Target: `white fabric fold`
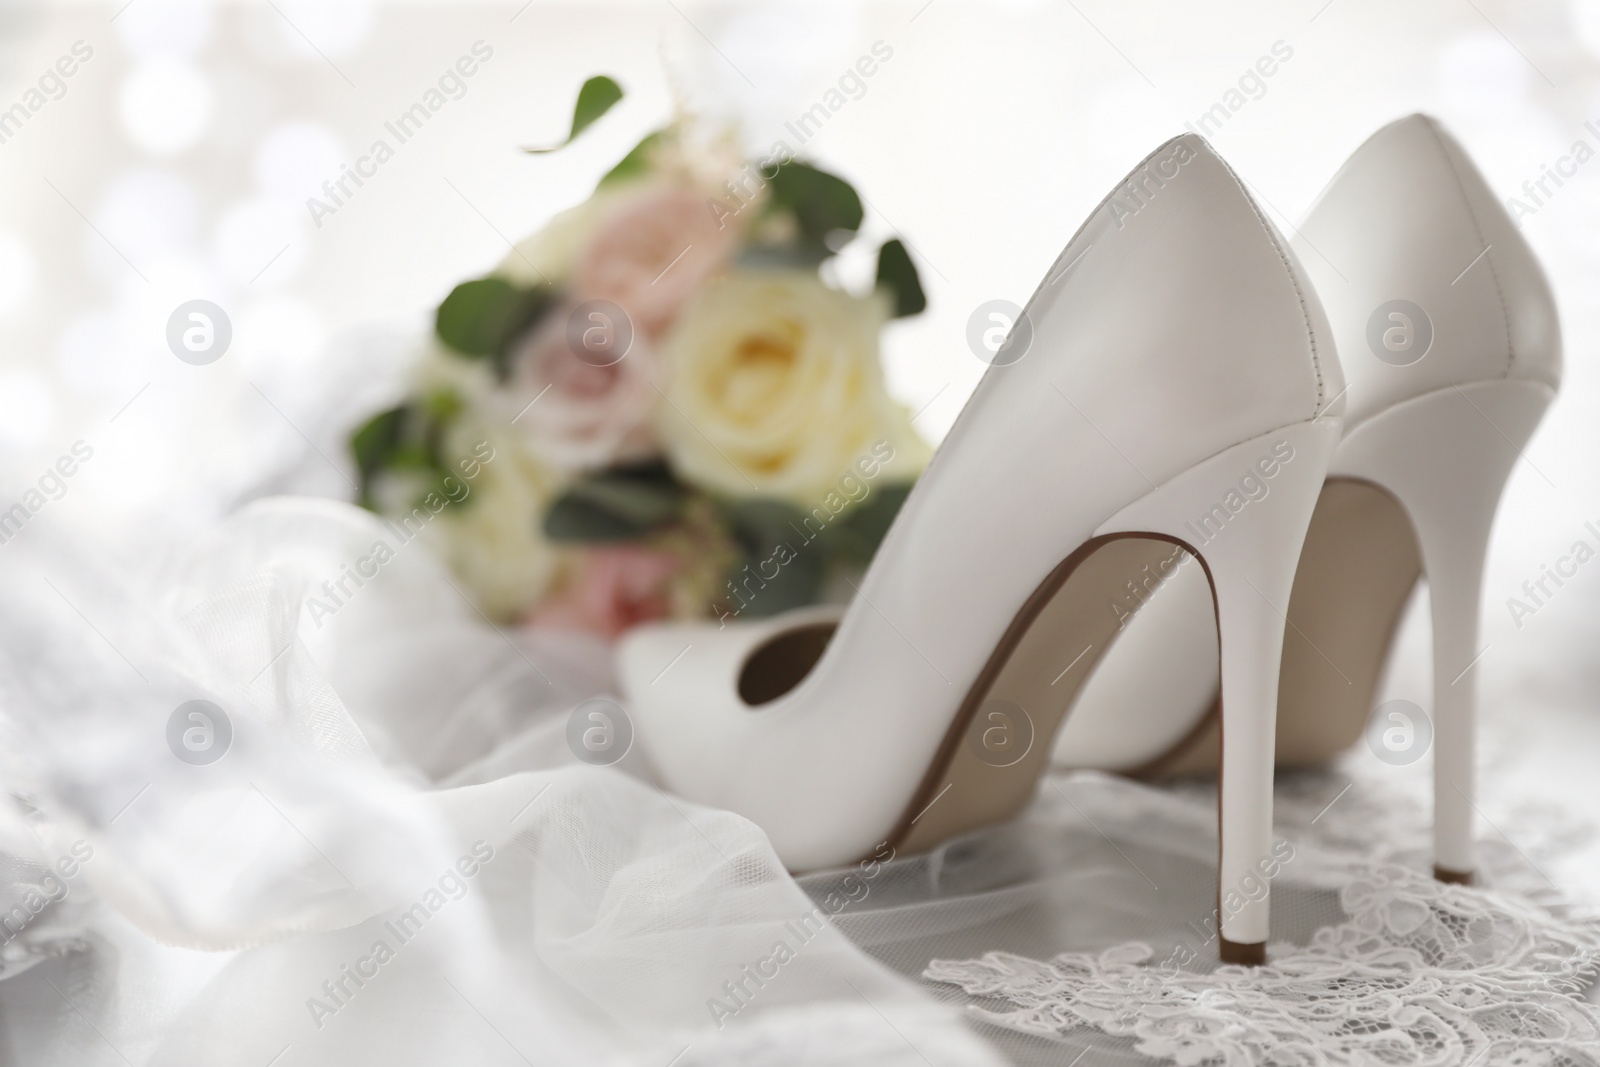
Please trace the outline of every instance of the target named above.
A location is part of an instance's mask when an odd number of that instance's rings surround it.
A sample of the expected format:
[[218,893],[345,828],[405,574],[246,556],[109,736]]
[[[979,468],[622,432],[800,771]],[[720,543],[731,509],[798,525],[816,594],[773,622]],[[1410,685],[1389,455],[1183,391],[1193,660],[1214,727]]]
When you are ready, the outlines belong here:
[[[111,1050],[131,1063],[224,1065],[386,1063],[891,1063],[983,1064],[1001,1061],[953,1012],[840,935],[826,902],[813,901],[779,865],[760,829],[733,814],[696,808],[619,769],[579,766],[564,746],[566,712],[610,684],[607,649],[574,636],[492,629],[421,545],[407,545],[367,584],[338,583],[345,566],[394,533],[355,507],[317,499],[260,501],[162,562],[111,565],[85,544],[5,554],[1,684],[6,715],[5,776],[14,802],[6,826],[38,844],[7,869],[10,881],[38,880],[44,858],[85,842],[80,889],[50,907],[54,940],[34,938],[26,963],[64,957],[0,988],[8,1017],[32,1003],[42,1024],[12,1032],[13,1051],[30,1063],[89,1062]],[[197,699],[217,707],[231,737],[215,762],[186,762],[168,736],[171,716]],[[65,1007],[95,1026],[67,1026]],[[338,610],[311,612],[313,595]]]
[[[583,766],[567,747],[567,717],[583,700],[613,691],[608,647],[571,634],[491,628],[422,546],[405,545],[372,581],[338,585],[346,565],[391,533],[368,512],[320,499],[261,500],[161,561],[117,559],[115,546],[34,541],[0,553],[0,770],[7,787],[0,837],[0,909],[0,1063],[245,1066],[353,1064],[904,1064],[1249,1062],[1270,1052],[1333,1063],[1419,1057],[1440,1067],[1469,1063],[1486,1048],[1578,1061],[1600,1018],[1580,994],[1600,964],[1600,925],[1534,869],[1583,836],[1576,820],[1547,810],[1494,821],[1520,843],[1484,847],[1490,888],[1439,888],[1426,877],[1425,766],[1379,780],[1348,760],[1337,775],[1285,776],[1278,788],[1278,834],[1291,851],[1274,880],[1273,968],[1216,971],[1215,793],[1205,784],[1155,788],[1093,773],[1050,774],[1024,818],[921,854],[792,879],[754,823],[665,794],[633,752],[613,768]],[[230,735],[220,759],[200,760],[170,728],[174,713],[208,700]],[[1481,1006],[1478,988],[1517,1002],[1511,1012]]]

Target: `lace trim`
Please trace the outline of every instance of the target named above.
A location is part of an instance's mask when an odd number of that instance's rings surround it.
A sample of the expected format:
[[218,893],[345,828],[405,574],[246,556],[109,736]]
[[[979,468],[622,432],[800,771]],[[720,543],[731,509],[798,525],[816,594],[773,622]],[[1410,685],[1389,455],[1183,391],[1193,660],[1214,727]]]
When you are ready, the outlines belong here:
[[1155,967],[1151,946],[1130,942],[1099,953],[1063,953],[1046,962],[997,951],[971,961],[932,960],[923,977],[959,986],[971,995],[1003,998],[1019,1006],[1011,1011],[972,1010],[995,1024],[1035,1034],[1063,1034],[1085,1026],[1133,1039],[1139,1052],[1185,1065],[1306,1064],[1414,1064],[1433,1067],[1474,1063],[1592,1067],[1600,1062],[1600,1008],[1580,998],[1600,972],[1600,925],[1566,917],[1513,895],[1443,884],[1406,868],[1383,866],[1356,870],[1340,897],[1347,921],[1321,929],[1306,947],[1272,945],[1269,965],[1259,969],[1224,966],[1209,974]]

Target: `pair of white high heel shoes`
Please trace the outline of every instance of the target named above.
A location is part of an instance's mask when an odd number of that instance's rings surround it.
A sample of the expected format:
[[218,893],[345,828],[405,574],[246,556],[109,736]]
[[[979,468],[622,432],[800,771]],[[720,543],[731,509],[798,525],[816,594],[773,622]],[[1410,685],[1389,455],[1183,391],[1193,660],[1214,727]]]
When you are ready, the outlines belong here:
[[[619,670],[643,751],[668,789],[755,820],[791,870],[852,863],[887,842],[905,853],[1011,817],[1028,802],[1070,708],[1064,741],[1112,770],[1220,746],[1220,892],[1249,881],[1270,849],[1275,753],[1294,763],[1327,757],[1360,735],[1400,611],[1421,572],[1429,579],[1433,625],[1436,875],[1468,881],[1472,860],[1474,673],[1482,563],[1501,488],[1558,387],[1561,345],[1552,296],[1536,259],[1459,144],[1433,120],[1417,115],[1385,127],[1360,147],[1323,192],[1292,243],[1284,241],[1229,168],[1199,136],[1177,137],[1143,160],[1087,219],[1026,306],[1033,341],[1017,361],[990,367],[906,503],[848,607],[805,609],[752,624],[664,624],[635,631],[622,647]],[[1222,917],[1222,959],[1261,963],[1269,925],[1265,895]],[[1177,590],[1201,572],[1177,548],[1198,558],[1214,601],[1200,612]],[[1209,656],[1221,664],[1212,741],[1205,741],[1207,701],[1192,696],[1218,684]],[[1136,683],[1141,707],[1163,709],[1130,734],[1124,717]]]

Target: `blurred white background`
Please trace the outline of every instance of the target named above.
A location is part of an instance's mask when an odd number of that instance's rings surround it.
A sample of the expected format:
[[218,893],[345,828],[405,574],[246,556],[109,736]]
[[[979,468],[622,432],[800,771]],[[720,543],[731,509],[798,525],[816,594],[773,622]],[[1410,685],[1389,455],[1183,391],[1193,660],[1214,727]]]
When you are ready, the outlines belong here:
[[[285,490],[351,496],[343,435],[393,388],[394,358],[456,281],[485,272],[521,237],[588,194],[598,176],[679,103],[739,121],[752,148],[764,148],[879,40],[893,56],[802,150],[850,179],[869,203],[869,233],[900,232],[913,247],[931,301],[927,314],[889,327],[890,385],[937,441],[984,369],[963,341],[968,314],[996,296],[1021,303],[1082,218],[1134,161],[1218,103],[1274,45],[1292,55],[1211,137],[1286,230],[1350,151],[1379,125],[1417,109],[1436,114],[1459,135],[1499,191],[1536,207],[1524,230],[1550,270],[1565,321],[1568,369],[1564,392],[1516,473],[1503,507],[1485,601],[1487,649],[1478,667],[1490,704],[1489,750],[1538,748],[1534,790],[1585,781],[1600,744],[1591,705],[1600,688],[1600,564],[1585,569],[1518,629],[1504,603],[1600,519],[1600,385],[1596,381],[1596,277],[1600,270],[1600,161],[1533,202],[1523,190],[1580,141],[1600,150],[1600,2],[1580,0],[1250,0],[1208,4],[1117,0],[704,3],[688,0],[425,5],[303,0],[231,4],[122,0],[110,4],[0,5],[0,110],[20,101],[74,46],[93,53],[0,147],[0,511],[81,439],[95,454],[20,536],[45,539],[77,528],[101,533],[114,553],[174,542],[258,493]],[[315,225],[305,203],[479,41],[494,51],[466,87],[336,212]],[[196,297],[216,301],[233,321],[233,344],[219,362],[195,367],[175,359],[164,338],[172,309]],[[536,158],[519,149],[563,136],[578,85],[596,72],[617,77],[628,99],[567,152]],[[1410,628],[1408,656],[1390,687],[1426,705],[1425,631]],[[1523,720],[1530,701],[1549,713]]]

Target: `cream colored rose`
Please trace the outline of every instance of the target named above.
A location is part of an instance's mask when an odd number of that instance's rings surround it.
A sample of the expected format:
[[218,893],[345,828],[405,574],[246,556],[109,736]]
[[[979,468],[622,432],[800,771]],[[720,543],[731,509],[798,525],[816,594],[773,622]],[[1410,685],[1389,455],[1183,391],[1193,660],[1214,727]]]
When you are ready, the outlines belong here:
[[445,485],[446,503],[435,491],[431,504],[425,495],[438,484],[434,474],[401,470],[385,471],[373,489],[374,502],[380,514],[414,532],[420,529],[422,542],[444,561],[461,587],[484,612],[499,621],[517,618],[527,613],[551,585],[561,564],[562,552],[542,536],[543,515],[562,484],[561,475],[546,464],[513,423],[495,377],[484,361],[464,360],[434,345],[425,350],[413,371],[411,394],[419,398],[451,393],[460,407],[440,442],[439,459],[453,480]]
[[759,494],[781,496],[809,509],[849,474],[859,476],[858,461],[870,456],[882,463],[875,476],[879,481],[910,479],[924,467],[932,451],[915,433],[904,409],[888,397],[879,358],[879,334],[888,316],[887,302],[877,294],[863,299],[824,286],[814,273],[798,271],[740,271],[712,284],[687,306],[664,343],[667,403],[659,409],[659,432],[673,468],[684,478],[712,491],[741,496]]
[[469,415],[452,427],[446,452],[471,465],[458,472],[471,491],[466,499],[445,509],[426,529],[426,538],[484,612],[495,619],[514,619],[527,612],[550,585],[559,565],[559,551],[542,536],[542,518],[558,486],[558,480],[526,447],[517,435],[498,430]]

